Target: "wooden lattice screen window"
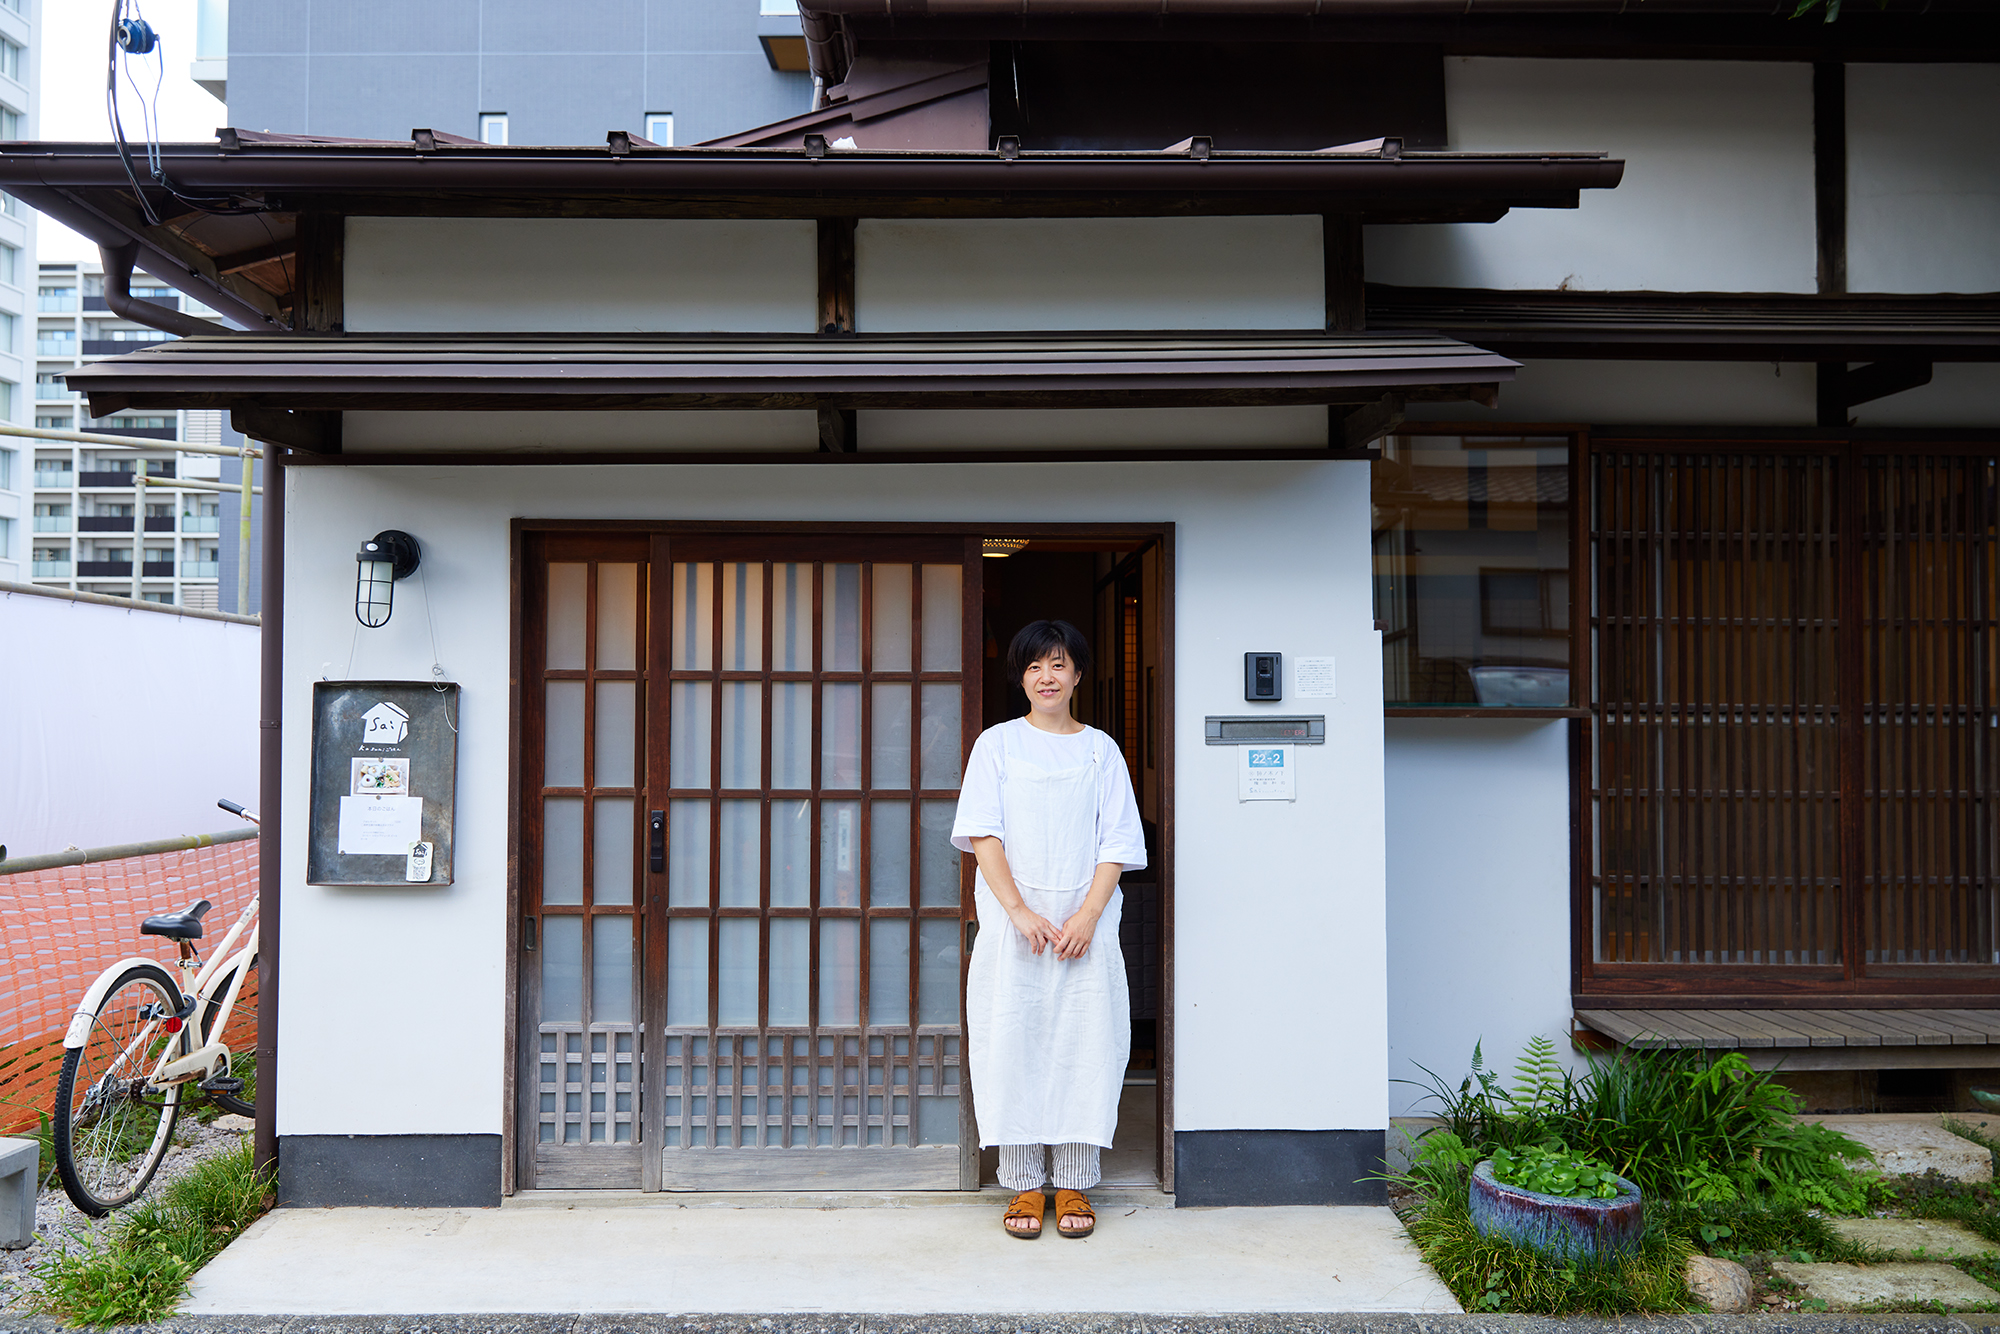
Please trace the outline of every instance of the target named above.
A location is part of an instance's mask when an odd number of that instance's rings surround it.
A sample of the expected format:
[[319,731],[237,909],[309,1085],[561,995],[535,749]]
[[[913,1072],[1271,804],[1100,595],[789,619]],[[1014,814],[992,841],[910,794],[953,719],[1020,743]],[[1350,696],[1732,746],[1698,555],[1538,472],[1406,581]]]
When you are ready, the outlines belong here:
[[1584,752],[1589,767],[1582,858],[1581,992],[1973,994],[2000,976],[1995,900],[1996,595],[1996,455],[1991,451],[1906,451],[1860,446],[1673,445],[1595,440],[1588,446],[1591,699]]

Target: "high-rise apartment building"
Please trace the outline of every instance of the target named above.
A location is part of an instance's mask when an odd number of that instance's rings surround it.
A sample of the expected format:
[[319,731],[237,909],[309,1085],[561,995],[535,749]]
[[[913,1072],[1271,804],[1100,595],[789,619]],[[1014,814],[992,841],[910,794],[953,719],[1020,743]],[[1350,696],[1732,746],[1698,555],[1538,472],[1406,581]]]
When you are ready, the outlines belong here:
[[[32,338],[33,308],[29,301],[34,281],[35,213],[10,195],[0,195],[0,419],[24,424],[32,414],[32,400],[26,389],[29,361],[25,340]],[[41,0],[0,0],[0,140],[30,139],[36,136],[38,60],[35,40]],[[27,575],[29,454],[21,437],[0,437],[0,579],[18,581]]]
[[[132,439],[131,449],[34,440],[32,475],[21,483],[31,496],[30,576],[35,583],[206,609],[217,609],[221,542],[237,540],[239,495],[167,485],[174,482],[222,481],[217,456],[183,452],[177,444],[221,444],[222,419],[217,411],[133,411],[92,419],[86,401],[67,387],[65,376],[78,366],[168,338],[167,334],[111,314],[104,298],[101,267],[91,262],[48,262],[40,265],[34,324],[34,426]],[[163,284],[135,274],[131,294],[142,300],[200,315],[214,315]],[[138,485],[140,471],[160,484]]]
[[227,101],[231,125],[251,130],[405,140],[418,127],[513,144],[599,144],[609,130],[628,130],[660,143],[694,143],[805,112],[813,97],[795,0],[599,0],[588,7],[588,21],[570,7],[539,0],[482,0],[451,6],[411,6],[403,0],[349,0],[339,5],[301,5],[292,0],[200,0],[194,80]]

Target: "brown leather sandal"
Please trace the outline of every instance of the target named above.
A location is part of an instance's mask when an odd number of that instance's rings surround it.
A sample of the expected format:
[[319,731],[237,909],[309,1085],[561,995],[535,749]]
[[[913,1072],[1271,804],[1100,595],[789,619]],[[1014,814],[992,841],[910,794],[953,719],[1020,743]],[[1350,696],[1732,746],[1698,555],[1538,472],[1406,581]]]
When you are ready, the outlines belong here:
[[[1022,1192],[1013,1197],[1003,1218],[1003,1228],[1010,1236],[1026,1240],[1034,1240],[1040,1236],[1048,1198],[1039,1189]],[[1017,1229],[1007,1225],[1016,1219],[1032,1219],[1035,1225],[1033,1229]]]
[[[1055,1199],[1055,1210],[1058,1220],[1058,1231],[1061,1236],[1068,1238],[1088,1237],[1094,1230],[1095,1214],[1087,1198],[1080,1192],[1069,1190],[1058,1190]],[[1090,1224],[1080,1228],[1064,1227],[1061,1220],[1070,1216],[1088,1217]]]

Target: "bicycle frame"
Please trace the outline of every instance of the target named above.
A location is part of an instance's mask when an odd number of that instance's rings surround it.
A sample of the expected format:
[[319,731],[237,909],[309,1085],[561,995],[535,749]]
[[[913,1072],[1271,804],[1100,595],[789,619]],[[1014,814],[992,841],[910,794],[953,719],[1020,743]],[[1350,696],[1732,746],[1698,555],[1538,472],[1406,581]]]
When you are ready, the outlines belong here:
[[[148,1087],[166,1087],[225,1071],[231,1053],[223,1037],[249,968],[258,955],[258,930],[253,923],[259,904],[254,895],[190,985],[182,987],[184,1001],[190,995],[196,1001],[187,1018],[186,1039],[176,1046],[191,1044],[206,1011],[216,1003],[205,991],[215,977],[231,969],[231,984],[209,1029],[214,1040],[177,1058],[170,1045],[146,1080]],[[79,1003],[65,1034],[64,1049],[81,1048],[87,1043],[94,1014],[111,982],[133,964],[158,964],[158,960],[141,955],[118,961],[100,975]],[[164,1019],[155,1016],[107,1069],[116,1071],[152,1041]],[[184,976],[196,958],[191,945],[184,943],[178,966]],[[231,950],[247,930],[249,941],[232,955]]]

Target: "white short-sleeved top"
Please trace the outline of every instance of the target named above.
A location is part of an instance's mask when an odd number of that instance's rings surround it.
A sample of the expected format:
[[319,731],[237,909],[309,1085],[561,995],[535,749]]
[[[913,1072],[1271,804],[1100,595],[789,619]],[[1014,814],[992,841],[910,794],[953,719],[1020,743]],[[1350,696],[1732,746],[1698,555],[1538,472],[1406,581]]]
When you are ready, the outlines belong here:
[[994,836],[1006,841],[1001,794],[1009,751],[1047,771],[1060,771],[1090,763],[1094,747],[1098,758],[1097,847],[1096,863],[1117,862],[1126,872],[1145,868],[1147,861],[1141,821],[1128,769],[1114,741],[1099,729],[1086,726],[1079,732],[1066,735],[1051,734],[1020,717],[985,730],[976,741],[966,767],[952,831],[952,844],[962,852],[971,852],[973,837]]

